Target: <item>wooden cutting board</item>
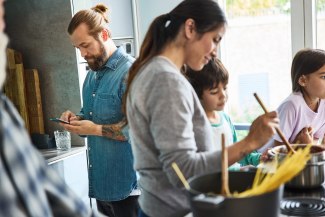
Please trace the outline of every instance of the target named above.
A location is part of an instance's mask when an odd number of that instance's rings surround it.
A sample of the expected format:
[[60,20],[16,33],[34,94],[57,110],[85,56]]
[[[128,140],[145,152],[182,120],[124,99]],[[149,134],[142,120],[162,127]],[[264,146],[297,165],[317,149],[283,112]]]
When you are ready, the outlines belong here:
[[7,78],[6,82],[4,86],[5,93],[9,99],[10,99],[17,109],[25,123],[26,128],[29,130],[29,125],[28,112],[26,100],[26,95],[25,80],[23,64],[15,64],[14,68],[12,64],[10,67],[12,68],[7,69]]
[[35,69],[25,69],[25,78],[26,96],[26,100],[28,107],[28,111],[29,123],[30,133],[37,133],[44,134],[44,124],[42,106],[39,77],[38,71]]
[[40,85],[38,71],[35,69],[28,69],[24,70],[22,54],[12,49],[8,48],[6,52],[8,64],[7,65],[7,79],[4,86],[4,91],[7,96],[13,103],[17,109],[24,121],[27,129],[30,133],[35,133],[44,134],[44,124],[42,106],[40,90]]

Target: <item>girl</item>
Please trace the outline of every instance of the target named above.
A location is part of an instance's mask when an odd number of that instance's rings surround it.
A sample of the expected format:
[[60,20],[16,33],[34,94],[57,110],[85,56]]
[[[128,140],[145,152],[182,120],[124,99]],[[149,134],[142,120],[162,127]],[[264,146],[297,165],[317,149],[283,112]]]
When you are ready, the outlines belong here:
[[[209,62],[200,72],[194,71],[187,66],[186,75],[192,85],[198,96],[204,109],[208,119],[211,124],[215,141],[221,141],[221,134],[225,134],[226,142],[226,146],[229,146],[237,141],[237,137],[236,133],[235,128],[230,118],[227,114],[223,112],[225,104],[227,101],[228,96],[227,93],[228,76],[228,72],[219,59],[215,58]],[[236,163],[230,167],[230,170],[239,170],[241,166],[245,166],[250,165],[257,166],[260,162],[261,154],[255,151],[247,155],[238,163]],[[217,146],[215,150],[221,150],[221,146]]]
[[[225,31],[226,17],[215,0],[184,0],[170,12],[156,18],[151,24],[141,47],[139,56],[130,69],[126,95],[126,109],[128,121],[130,127],[132,151],[135,159],[134,165],[140,176],[139,183],[143,191],[139,200],[141,210],[140,216],[164,217],[173,216],[183,216],[190,212],[190,208],[186,193],[181,184],[180,180],[171,166],[173,162],[177,163],[186,178],[205,173],[220,171],[221,163],[221,152],[212,152],[212,147],[216,145],[212,139],[211,127],[198,98],[190,84],[180,71],[184,64],[195,70],[201,70],[216,53],[216,49]],[[233,164],[247,154],[264,144],[274,133],[274,127],[279,122],[275,111],[258,118],[252,125],[249,135],[243,140],[227,148],[229,164]]]
[[[323,138],[325,131],[325,55],[325,51],[318,49],[303,49],[296,54],[293,60],[291,69],[292,89],[293,92],[281,104],[278,109],[279,118],[281,119],[280,127],[286,137],[290,143],[302,143],[309,144],[307,143],[317,142]],[[278,145],[282,143],[282,141],[276,134],[274,137],[274,145]]]

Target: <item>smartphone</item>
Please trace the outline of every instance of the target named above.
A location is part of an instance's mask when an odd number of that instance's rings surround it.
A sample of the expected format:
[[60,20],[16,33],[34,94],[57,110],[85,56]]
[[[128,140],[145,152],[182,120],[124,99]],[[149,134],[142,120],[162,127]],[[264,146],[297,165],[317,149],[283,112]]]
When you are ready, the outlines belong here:
[[51,121],[58,122],[66,124],[70,124],[70,123],[59,118],[50,118]]

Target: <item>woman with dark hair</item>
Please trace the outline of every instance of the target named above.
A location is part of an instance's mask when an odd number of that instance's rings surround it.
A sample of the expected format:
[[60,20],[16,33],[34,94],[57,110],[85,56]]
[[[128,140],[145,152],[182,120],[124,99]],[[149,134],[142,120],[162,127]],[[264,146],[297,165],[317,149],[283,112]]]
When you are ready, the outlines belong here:
[[[177,163],[186,178],[205,173],[220,171],[221,165],[221,153],[217,151],[212,151],[214,143],[210,124],[195,92],[181,72],[181,68],[186,65],[199,72],[216,54],[216,49],[225,31],[226,19],[223,12],[214,0],[184,0],[170,12],[156,18],[152,23],[146,35],[140,51],[139,57],[130,68],[126,97],[126,110],[131,136],[132,149],[135,159],[135,167],[140,175],[140,185],[142,189],[142,194],[139,199],[141,210],[140,216],[164,217],[173,216],[183,216],[190,212],[190,207],[184,190],[179,179],[171,166],[173,162]],[[275,112],[258,117],[252,124],[250,133],[245,139],[227,148],[230,165],[242,158],[247,154],[263,145],[274,133],[274,126],[277,126],[278,120]]]

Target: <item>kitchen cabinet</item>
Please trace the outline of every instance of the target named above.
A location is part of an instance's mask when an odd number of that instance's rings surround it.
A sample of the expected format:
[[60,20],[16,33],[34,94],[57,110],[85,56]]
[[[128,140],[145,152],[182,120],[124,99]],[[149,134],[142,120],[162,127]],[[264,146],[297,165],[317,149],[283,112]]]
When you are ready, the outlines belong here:
[[99,3],[102,3],[109,7],[109,12],[108,14],[110,22],[109,27],[112,32],[112,37],[115,38],[134,38],[133,18],[132,17],[132,5],[131,0],[91,0],[91,5],[94,6]]
[[71,15],[72,15],[79,11],[84,9],[88,9],[91,8],[92,4],[91,5],[91,0],[70,0],[71,6]]
[[90,199],[88,196],[88,175],[87,164],[86,147],[74,147],[69,150],[64,151],[53,149],[41,150],[41,153],[48,163],[48,166],[54,168],[63,179],[66,183],[84,202],[86,204],[90,207]]
[[158,16],[169,12],[183,0],[158,0],[153,1],[143,0],[134,0],[134,7],[136,8],[137,20],[137,24],[139,35],[139,44],[141,45],[145,35],[152,21]]

